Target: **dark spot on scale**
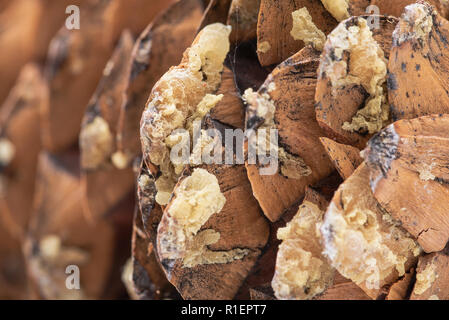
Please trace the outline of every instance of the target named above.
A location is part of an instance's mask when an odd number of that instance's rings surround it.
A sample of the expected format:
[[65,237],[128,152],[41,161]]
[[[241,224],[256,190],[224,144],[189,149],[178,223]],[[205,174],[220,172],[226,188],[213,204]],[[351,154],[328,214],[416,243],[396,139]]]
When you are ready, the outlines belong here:
[[387,78],[387,86],[389,90],[396,90],[398,89],[398,85],[395,74],[391,73],[388,73]]
[[336,55],[335,56],[335,52],[333,48],[330,52],[330,57],[332,61],[338,61],[338,59]]
[[415,69],[416,67],[416,71],[419,71],[421,68],[420,64],[416,64]]
[[404,61],[401,65],[401,68],[403,72],[407,72],[407,65]]
[[247,129],[254,129],[260,126],[260,124],[264,122],[265,120],[264,118],[256,116],[252,116],[251,118],[250,116],[247,122]]

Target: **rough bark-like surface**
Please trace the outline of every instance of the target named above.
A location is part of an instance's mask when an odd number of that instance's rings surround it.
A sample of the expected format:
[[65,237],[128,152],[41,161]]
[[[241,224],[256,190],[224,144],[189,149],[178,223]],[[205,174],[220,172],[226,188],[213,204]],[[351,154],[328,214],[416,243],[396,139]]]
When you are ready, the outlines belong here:
[[[417,2],[417,0],[397,0],[393,1],[385,0],[372,0],[371,5],[377,6],[380,10],[378,14],[384,15],[388,15],[397,17],[401,17],[404,12],[405,7],[409,5]],[[445,4],[445,0],[427,0],[426,2],[434,6],[443,16],[443,17],[447,17],[447,10],[448,6],[447,1]]]
[[362,164],[351,177],[341,184],[334,196],[331,203],[326,212],[321,230],[326,256],[330,259],[333,266],[344,276],[353,281],[365,291],[373,299],[384,298],[387,292],[387,288],[408,271],[416,262],[420,249],[411,235],[402,228],[392,218],[389,213],[382,208],[376,200],[370,190],[369,181],[370,172],[366,165]]
[[449,34],[449,22],[445,19],[431,6],[423,1],[407,7],[393,34],[393,44],[389,61],[389,71],[388,84],[392,118],[395,122],[400,119],[412,119],[420,116],[443,113],[447,113],[449,109],[449,78],[447,74],[449,67],[449,48],[448,44]]
[[370,182],[374,195],[381,205],[391,213],[394,218],[400,221],[402,226],[412,234],[426,252],[433,252],[440,251],[445,247],[449,237],[448,210],[448,203],[446,199],[449,194],[449,189],[447,185],[449,174],[447,167],[449,142],[448,128],[449,118],[447,114],[437,116],[426,116],[410,120],[401,120],[389,126],[371,139],[363,155],[370,169]]
[[[243,166],[220,166],[212,165],[205,168],[216,177],[223,194],[226,199],[226,203],[221,211],[211,216],[198,232],[196,237],[205,231],[212,231],[219,234],[219,240],[209,245],[207,250],[218,252],[231,252],[237,248],[246,252],[244,256],[228,263],[212,262],[205,264],[201,264],[191,267],[184,265],[182,260],[164,259],[160,252],[165,244],[161,240],[170,235],[166,233],[170,231],[170,203],[166,208],[158,229],[158,253],[167,276],[171,283],[175,285],[184,299],[230,299],[234,297],[250,272],[267,241],[269,232],[268,225],[261,213],[256,201],[251,195],[251,189]],[[176,192],[171,202],[176,201]],[[170,242],[170,246],[176,246],[175,242]],[[185,172],[184,180],[190,174]]]
[[385,299],[388,300],[408,300],[412,291],[415,280],[416,274],[415,270],[413,268],[408,272],[400,279],[391,286],[387,295]]
[[166,278],[162,268],[159,263],[153,244],[150,240],[144,228],[139,210],[138,208],[134,215],[132,242],[132,260],[131,289],[136,296],[137,299],[144,300],[151,300],[180,298],[176,290]]
[[[246,128],[255,130],[258,136],[263,130],[269,138],[271,129],[279,129],[279,143],[277,147],[285,149],[285,156],[279,151],[278,171],[265,175],[260,172],[262,165],[247,163],[248,176],[251,182],[254,194],[267,217],[272,221],[278,220],[282,212],[303,196],[306,186],[316,183],[327,176],[332,172],[332,166],[319,139],[324,133],[318,125],[315,118],[314,98],[319,53],[309,46],[278,66],[268,77],[256,94],[249,95],[246,119]],[[293,176],[289,172],[290,159],[299,165],[293,165]],[[267,104],[272,110],[265,112]]]
[[440,252],[422,256],[419,260],[416,273],[416,279],[410,299],[413,300],[449,300],[449,247],[447,247]]
[[[362,109],[372,96],[363,85],[348,78],[353,76],[357,77],[357,68],[358,62],[357,58],[364,49],[362,44],[355,46],[355,50],[350,50],[338,48],[338,52],[341,57],[336,57],[336,49],[342,45],[339,39],[342,30],[334,30],[328,38],[323,51],[321,58],[315,97],[316,103],[316,115],[318,122],[325,132],[327,136],[336,140],[337,142],[363,148],[369,137],[367,132],[353,132],[343,129],[344,124],[351,121],[360,109]],[[371,30],[373,39],[378,45],[383,52],[384,58],[388,59],[390,51],[392,38],[392,34],[397,23],[397,18],[380,16],[379,17],[380,28]],[[360,23],[360,19],[368,19],[369,15],[360,17],[354,17],[340,24],[340,28],[348,30],[352,26],[356,26]],[[347,72],[335,66],[344,64],[349,67]],[[368,49],[368,54],[372,52],[374,48]],[[371,61],[368,66],[372,65],[375,62]],[[334,81],[330,79],[339,79],[339,81]],[[361,60],[362,66],[365,61]]]
[[343,179],[349,178],[352,174],[359,166],[363,161],[360,155],[360,150],[354,147],[348,145],[340,144],[330,139],[326,138],[319,138],[324,147],[329,157],[337,170]]
[[327,34],[337,25],[336,21],[324,7],[319,0],[293,0],[295,1],[285,0],[274,1],[268,0],[262,0],[261,3],[257,27],[257,39],[258,55],[261,65],[266,66],[280,63],[301,49],[305,46],[304,42],[300,40],[295,40],[290,33],[293,27],[292,12],[304,7],[308,9],[314,23],[320,30]]

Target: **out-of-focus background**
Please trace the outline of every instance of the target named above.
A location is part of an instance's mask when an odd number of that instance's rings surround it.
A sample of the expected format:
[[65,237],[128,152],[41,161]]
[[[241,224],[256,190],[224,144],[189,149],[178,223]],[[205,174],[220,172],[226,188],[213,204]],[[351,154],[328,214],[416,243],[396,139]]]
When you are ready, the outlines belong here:
[[[135,208],[135,178],[133,168],[139,160],[140,150],[138,132],[140,116],[153,84],[169,67],[178,63],[185,48],[189,46],[199,26],[207,1],[187,0],[180,4],[173,0],[0,0],[0,285],[0,299],[73,299],[128,298],[126,284],[130,282],[132,225]],[[160,289],[170,285],[162,276],[154,291],[159,296]],[[81,290],[75,290],[80,282]]]

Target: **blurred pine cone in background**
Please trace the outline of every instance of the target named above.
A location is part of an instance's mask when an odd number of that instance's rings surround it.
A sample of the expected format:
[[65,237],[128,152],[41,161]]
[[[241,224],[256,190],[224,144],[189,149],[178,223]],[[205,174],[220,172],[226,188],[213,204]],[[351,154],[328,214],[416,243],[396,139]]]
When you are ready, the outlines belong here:
[[[335,299],[449,299],[449,198],[448,180],[449,146],[449,5],[447,0],[276,0],[0,0],[0,299]],[[184,162],[177,161],[178,151],[190,151]],[[264,153],[253,158],[253,148]],[[275,152],[275,162],[264,161]]]

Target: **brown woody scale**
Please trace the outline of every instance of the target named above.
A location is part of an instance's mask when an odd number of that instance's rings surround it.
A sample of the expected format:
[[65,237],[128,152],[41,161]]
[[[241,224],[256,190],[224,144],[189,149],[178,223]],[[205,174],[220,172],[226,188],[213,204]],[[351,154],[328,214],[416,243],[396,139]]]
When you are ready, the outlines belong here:
[[[0,299],[92,299],[129,297],[135,299],[267,299],[364,300],[449,299],[448,155],[449,151],[449,6],[447,1],[319,0],[191,0],[155,1],[135,0],[81,0],[81,30],[68,30],[63,26],[69,1],[21,0],[0,2],[0,66],[2,70],[0,97]],[[234,161],[242,154],[245,163],[227,164],[188,163],[177,167],[171,163],[173,184],[162,187],[160,178],[168,174],[164,163],[154,160],[163,142],[153,132],[163,108],[154,102],[156,98],[181,84],[186,98],[177,105],[192,101],[178,128],[190,129],[190,116],[198,116],[199,106],[209,108],[199,117],[205,140],[213,140],[210,131],[224,135],[226,130],[278,130],[278,169],[271,175],[260,174],[266,165],[247,158],[252,142],[248,139],[229,152]],[[199,89],[175,75],[176,86],[164,80],[175,69],[204,75]],[[229,43],[225,53],[201,52],[202,36],[222,32],[216,47]],[[81,275],[81,290],[68,290],[65,285],[68,265],[78,265]],[[199,53],[202,65],[195,71],[189,52]],[[225,154],[226,146],[214,141],[215,149]],[[212,61],[217,55],[224,55],[221,61]]]

